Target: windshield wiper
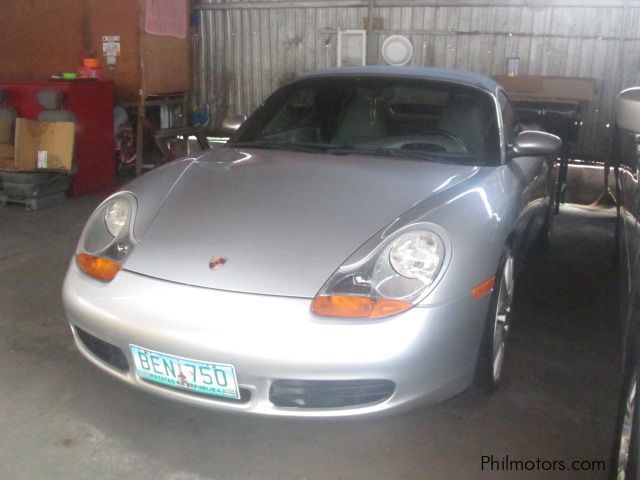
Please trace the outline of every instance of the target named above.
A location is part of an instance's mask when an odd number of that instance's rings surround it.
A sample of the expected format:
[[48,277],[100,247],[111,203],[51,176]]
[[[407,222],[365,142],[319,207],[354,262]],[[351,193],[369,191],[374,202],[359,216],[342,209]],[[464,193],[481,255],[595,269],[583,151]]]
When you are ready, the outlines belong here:
[[348,155],[352,154],[365,155],[381,156],[412,159],[433,161],[454,164],[460,163],[452,159],[428,152],[424,152],[417,150],[410,150],[398,148],[382,147],[356,147],[347,145],[333,148],[327,150],[327,153],[338,155]]
[[254,141],[252,142],[244,142],[228,143],[227,146],[234,148],[255,148],[262,149],[285,150],[313,153],[319,152],[323,152],[326,150],[327,146],[320,144],[309,144],[285,142],[272,142]]
[[417,150],[381,147],[374,150],[377,155],[382,155],[401,158],[424,160],[434,161],[444,163],[453,164],[460,163],[453,159],[445,157],[436,153]]
[[425,160],[450,164],[465,164],[459,158],[452,159],[430,152],[425,152],[418,150],[414,150],[386,147],[363,147],[348,145],[319,144],[263,141],[253,141],[249,142],[244,142],[228,143],[227,146],[234,148],[251,148],[281,150],[286,150],[310,153],[326,153],[334,155],[368,155],[401,158],[417,160]]

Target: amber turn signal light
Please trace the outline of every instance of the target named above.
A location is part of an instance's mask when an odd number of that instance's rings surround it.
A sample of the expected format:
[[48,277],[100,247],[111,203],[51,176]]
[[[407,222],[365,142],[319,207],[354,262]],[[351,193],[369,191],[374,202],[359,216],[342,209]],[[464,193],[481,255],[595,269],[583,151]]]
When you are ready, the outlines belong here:
[[99,280],[107,282],[113,280],[121,268],[121,266],[118,262],[102,257],[98,257],[84,253],[78,253],[76,256],[76,260],[79,267],[83,272]]
[[414,305],[412,303],[392,299],[361,297],[345,295],[327,295],[325,296],[319,296],[314,299],[311,308],[312,312],[317,315],[347,318],[382,318],[400,313],[409,309]]
[[492,276],[487,279],[473,288],[472,293],[473,298],[477,300],[481,298],[487,294],[491,292],[495,284],[495,276]]

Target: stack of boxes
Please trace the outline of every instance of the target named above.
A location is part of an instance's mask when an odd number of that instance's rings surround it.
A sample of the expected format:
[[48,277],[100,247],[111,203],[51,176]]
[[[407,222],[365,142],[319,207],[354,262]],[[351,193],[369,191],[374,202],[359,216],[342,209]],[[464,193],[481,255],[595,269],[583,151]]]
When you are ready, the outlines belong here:
[[71,180],[75,131],[75,116],[70,112],[60,109],[63,95],[56,91],[40,91],[37,95],[38,101],[44,110],[38,114],[38,121],[24,118],[18,118],[15,110],[5,105],[8,101],[5,93],[2,98],[2,108],[0,108],[0,206],[9,203],[22,203],[29,210],[57,204],[63,201]]

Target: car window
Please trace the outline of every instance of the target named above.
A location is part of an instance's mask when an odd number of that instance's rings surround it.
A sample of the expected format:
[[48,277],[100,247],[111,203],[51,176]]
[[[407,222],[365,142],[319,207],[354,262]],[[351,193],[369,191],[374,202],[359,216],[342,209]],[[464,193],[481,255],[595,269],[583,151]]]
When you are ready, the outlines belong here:
[[459,84],[423,80],[356,77],[323,77],[296,82],[275,92],[247,122],[236,142],[243,143],[249,142],[287,146],[324,147],[327,154],[337,149],[375,152],[392,151],[408,158],[410,151],[423,160],[432,156],[455,157],[466,163],[493,164],[499,161],[499,146],[495,108],[491,95],[487,92]]
[[313,126],[316,122],[315,118],[317,114],[314,103],[316,91],[311,87],[296,89],[292,95],[265,126],[261,133],[264,135],[269,135],[295,128]]
[[500,104],[506,139],[507,143],[511,144],[518,132],[519,124],[518,124],[516,112],[510,100],[503,92],[499,92],[498,99]]

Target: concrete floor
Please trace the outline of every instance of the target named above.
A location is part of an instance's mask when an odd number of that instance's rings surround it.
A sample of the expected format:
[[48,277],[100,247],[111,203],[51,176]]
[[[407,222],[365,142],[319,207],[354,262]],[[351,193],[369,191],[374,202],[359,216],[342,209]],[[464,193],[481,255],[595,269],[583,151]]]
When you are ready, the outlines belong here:
[[175,480],[226,479],[365,479],[604,478],[604,473],[531,472],[498,473],[480,470],[482,455],[523,460],[608,460],[615,411],[619,361],[615,295],[617,274],[612,269],[613,219],[566,207],[558,218],[552,254],[534,257],[517,285],[513,335],[504,388],[489,399],[467,392],[443,404],[384,418],[331,421],[290,420],[226,415],[188,407],[141,393],[99,372],[75,350],[61,307],[60,290],[65,269],[84,221],[100,198],[72,199],[62,206],[28,213],[15,204],[0,210],[0,479],[103,479],[126,478]]

